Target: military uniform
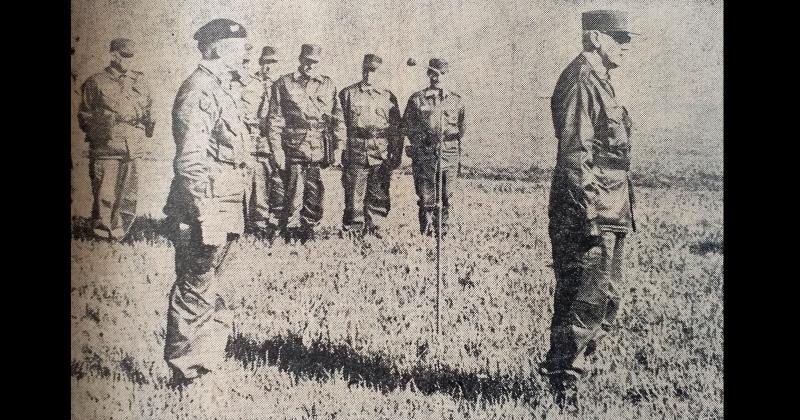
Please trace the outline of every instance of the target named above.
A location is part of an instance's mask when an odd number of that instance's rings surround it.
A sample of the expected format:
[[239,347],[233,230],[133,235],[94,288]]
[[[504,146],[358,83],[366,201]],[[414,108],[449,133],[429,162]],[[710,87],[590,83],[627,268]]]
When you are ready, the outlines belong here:
[[247,231],[263,231],[269,226],[275,226],[279,225],[284,203],[283,184],[282,173],[269,162],[270,150],[265,140],[266,130],[266,124],[271,88],[274,82],[271,78],[263,76],[259,71],[247,76],[240,84],[240,95],[245,125],[247,126],[249,135],[248,149],[250,157],[248,164],[250,185],[247,189],[246,227]]
[[[389,90],[366,84],[362,80],[342,90],[339,95],[347,134],[347,141],[342,157],[343,171],[342,180],[345,196],[345,208],[343,218],[344,230],[359,231],[365,227],[369,230],[377,227],[377,216],[386,217],[390,209],[390,198],[389,194],[391,170],[399,167],[402,157],[402,134],[400,130],[401,118],[395,95]],[[376,67],[383,61],[378,57],[369,53],[365,58],[364,66]]]
[[[310,229],[319,224],[323,214],[324,187],[320,172],[321,167],[333,162],[333,154],[344,135],[344,127],[341,123],[342,115],[336,87],[330,78],[324,75],[304,76],[299,70],[281,77],[273,84],[267,121],[269,149],[279,160],[281,155],[285,160],[285,194],[284,225],[291,236],[293,232]],[[305,44],[301,56],[319,53],[319,47]]]
[[461,149],[461,141],[465,132],[465,109],[461,96],[449,90],[429,87],[413,94],[409,99],[403,117],[410,144],[408,153],[411,158],[415,187],[418,198],[420,233],[430,233],[437,227],[436,195],[438,142],[441,142],[442,199],[441,217],[443,229],[446,233],[449,210],[453,203],[454,192],[457,186],[457,174]]
[[[151,116],[152,101],[148,87],[143,81],[141,72],[130,70],[122,73],[113,63],[103,71],[88,78],[82,86],[82,98],[78,113],[79,126],[86,134],[86,140],[89,144],[90,174],[93,195],[92,218],[94,233],[100,237],[120,239],[126,235],[135,218],[138,195],[138,181],[136,159],[141,156],[145,136],[150,137],[155,123]],[[112,49],[121,48],[119,39],[112,42]],[[126,49],[131,44],[130,40],[124,40]]]
[[[631,121],[626,109],[618,101],[607,70],[597,52],[583,52],[562,73],[556,85],[551,104],[555,134],[558,139],[558,154],[552,182],[549,207],[549,233],[551,239],[556,285],[549,351],[543,366],[548,373],[564,373],[577,376],[584,372],[581,355],[592,352],[601,336],[611,329],[620,303],[620,283],[623,279],[624,243],[627,234],[634,230],[632,185],[629,178]],[[584,14],[584,28],[595,29]]]
[[[218,292],[219,277],[224,274],[235,241],[243,231],[243,202],[247,178],[245,163],[248,158],[247,144],[249,136],[238,106],[238,99],[230,91],[231,72],[216,60],[203,60],[198,67],[184,82],[177,93],[172,112],[173,134],[175,141],[174,175],[164,211],[174,231],[176,279],[170,294],[164,356],[169,365],[184,378],[193,378],[218,367],[223,359],[230,317]],[[218,19],[208,23],[195,34],[195,39],[207,39],[209,31],[216,37],[246,37],[246,32],[241,25],[226,19]]]

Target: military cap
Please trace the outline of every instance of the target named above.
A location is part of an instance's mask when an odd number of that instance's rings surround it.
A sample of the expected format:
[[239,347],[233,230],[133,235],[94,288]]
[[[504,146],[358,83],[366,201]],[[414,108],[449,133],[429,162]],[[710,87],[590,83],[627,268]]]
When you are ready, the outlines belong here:
[[447,73],[449,69],[449,64],[446,59],[438,58],[431,58],[429,61],[428,69],[432,70],[436,72],[441,75]]
[[321,47],[316,44],[303,44],[301,47],[301,52],[299,58],[301,58],[316,62],[320,62],[321,51]]
[[627,13],[623,11],[613,10],[595,10],[582,13],[582,26],[584,31],[595,30],[606,33],[620,33],[630,35],[640,35],[630,31],[628,24]]
[[116,38],[110,42],[110,52],[118,52],[124,57],[129,58],[133,56],[135,51],[135,44],[132,40],[125,38]]
[[276,51],[274,47],[268,46],[264,46],[262,50],[261,55],[259,59],[259,64],[274,63],[279,62],[275,57]]
[[208,43],[223,39],[232,38],[247,38],[247,33],[244,27],[240,24],[232,20],[223,18],[219,18],[211,21],[202,26],[193,36],[194,39],[201,43]]
[[382,58],[374,54],[365,54],[363,60],[362,68],[366,69],[377,70],[382,63]]

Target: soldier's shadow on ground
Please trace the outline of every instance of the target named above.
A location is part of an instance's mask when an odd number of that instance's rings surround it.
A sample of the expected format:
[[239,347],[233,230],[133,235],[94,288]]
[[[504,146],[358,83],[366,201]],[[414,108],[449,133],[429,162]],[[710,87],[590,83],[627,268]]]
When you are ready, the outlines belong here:
[[[129,244],[136,242],[151,242],[163,240],[168,240],[168,227],[166,218],[154,218],[150,216],[140,216],[135,219],[126,237],[121,240],[120,243]],[[77,216],[73,216],[71,223],[71,235],[72,239],[81,240],[103,240],[96,237],[92,231],[91,222],[89,218]]]
[[[412,389],[426,395],[437,392],[474,403],[493,404],[513,399],[529,405],[537,405],[545,390],[537,381],[516,379],[510,377],[460,372],[448,367],[421,366],[409,371],[402,371],[390,360],[384,357],[360,354],[345,344],[329,344],[317,340],[306,346],[298,335],[279,336],[260,342],[238,332],[228,338],[226,349],[227,357],[241,362],[245,368],[265,365],[276,366],[281,370],[295,375],[299,378],[323,381],[334,375],[343,375],[349,386],[356,385],[379,390],[385,393],[396,390]],[[418,357],[424,357],[425,349],[420,347]]]

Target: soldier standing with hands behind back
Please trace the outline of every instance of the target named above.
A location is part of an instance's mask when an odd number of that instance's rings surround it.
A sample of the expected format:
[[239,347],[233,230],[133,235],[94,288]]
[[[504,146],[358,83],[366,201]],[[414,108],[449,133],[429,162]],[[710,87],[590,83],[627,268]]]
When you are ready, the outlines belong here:
[[176,148],[174,175],[164,211],[174,232],[176,280],[170,292],[164,355],[174,374],[173,380],[179,384],[188,382],[218,368],[224,359],[224,352],[230,321],[225,302],[219,294],[219,281],[230,261],[234,243],[243,231],[244,218],[243,201],[247,180],[246,163],[248,159],[247,138],[249,134],[238,107],[239,99],[232,94],[230,87],[235,74],[244,72],[242,66],[247,53],[245,27],[229,19],[215,19],[200,28],[195,34],[202,59],[196,70],[183,82],[176,96],[172,113],[173,132]]
[[155,122],[151,114],[152,102],[148,88],[142,79],[142,73],[128,67],[136,49],[134,41],[124,38],[117,38],[110,42],[111,63],[103,71],[88,78],[82,86],[82,98],[78,114],[79,127],[86,133],[86,140],[89,144],[89,168],[93,195],[92,218],[92,228],[95,236],[106,239],[122,239],[128,232],[135,218],[138,192],[137,160],[143,155],[144,137],[152,138]]
[[314,44],[303,44],[300,51],[298,70],[280,77],[273,85],[267,121],[268,140],[272,158],[276,166],[285,172],[285,207],[283,216],[284,236],[287,241],[299,240],[303,242],[313,238],[314,228],[322,220],[324,190],[320,170],[325,167],[340,165],[336,151],[341,140],[345,135],[337,89],[329,77],[318,73],[317,66],[321,58],[321,46]]
[[619,284],[623,279],[624,242],[627,234],[634,230],[632,185],[629,178],[631,121],[625,108],[617,100],[608,71],[620,66],[631,36],[625,12],[600,10],[582,13],[584,51],[561,73],[551,100],[553,122],[558,145],[557,161],[553,176],[549,208],[549,226],[556,283],[549,352],[540,367],[541,373],[549,376],[559,406],[577,409],[576,381],[585,371],[582,358],[594,352],[601,337],[611,331],[620,302]]
[[380,79],[376,80],[376,76],[382,75],[380,68],[383,60],[375,54],[365,54],[362,65],[362,80],[342,90],[339,95],[347,133],[347,142],[342,155],[343,171],[342,180],[345,196],[345,208],[343,218],[343,229],[350,234],[360,235],[364,233],[369,233],[378,236],[378,219],[387,216],[390,209],[390,199],[389,192],[391,171],[399,167],[402,157],[402,146],[403,138],[400,129],[401,119],[395,95],[381,85]]

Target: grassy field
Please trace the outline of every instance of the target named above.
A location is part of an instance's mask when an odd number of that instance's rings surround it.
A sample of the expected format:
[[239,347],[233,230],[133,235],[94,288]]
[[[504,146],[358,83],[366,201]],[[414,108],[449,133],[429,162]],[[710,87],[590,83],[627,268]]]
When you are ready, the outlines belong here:
[[[130,244],[113,244],[82,240],[78,231],[72,245],[72,410],[74,418],[320,418],[411,419],[434,418],[541,418],[559,415],[535,367],[546,352],[554,283],[546,218],[548,184],[477,178],[462,180],[462,193],[453,221],[453,238],[444,244],[445,278],[442,291],[442,335],[433,334],[433,241],[415,234],[416,209],[409,175],[394,175],[392,212],[388,220],[388,233],[383,239],[345,240],[336,235],[343,205],[337,172],[327,172],[326,214],[318,241],[304,245],[266,244],[245,239],[236,253],[224,290],[234,310],[235,329],[230,332],[226,370],[179,392],[165,386],[170,373],[162,359],[168,291],[175,278],[172,246],[158,234],[159,218],[139,220]],[[722,195],[714,179],[685,175],[690,182],[670,187],[639,181],[637,210],[639,231],[629,240],[625,291],[617,334],[603,342],[580,392],[582,418],[721,418],[723,393],[722,309]],[[679,173],[692,174],[688,165]]]
[[[722,3],[678,0],[544,2],[456,0],[428,2],[306,1],[169,2],[74,0],[72,18],[73,126],[72,357],[72,416],[76,419],[485,419],[563,418],[534,368],[547,350],[554,284],[546,208],[555,149],[548,98],[562,69],[580,52],[579,11],[614,6],[630,11],[645,35],[633,43],[627,65],[614,71],[615,89],[634,119],[632,176],[637,187],[637,232],[628,240],[624,292],[617,333],[602,342],[579,392],[582,407],[576,418],[718,419],[723,417],[723,272]],[[325,213],[318,241],[304,245],[264,244],[246,237],[240,244],[222,290],[234,312],[235,328],[230,331],[225,369],[182,390],[168,388],[169,370],[162,358],[168,293],[175,279],[172,245],[159,234],[174,155],[170,118],[175,91],[199,60],[191,34],[206,21],[221,16],[238,19],[247,27],[257,48],[269,42],[281,53],[275,76],[295,70],[297,48],[304,42],[320,42],[327,57],[321,69],[341,88],[357,80],[363,52],[375,51],[383,54],[391,85],[403,108],[409,95],[427,83],[421,67],[407,68],[406,58],[448,57],[453,67],[448,86],[464,95],[468,114],[463,154],[464,176],[444,254],[441,336],[434,335],[434,241],[417,235],[415,198],[408,166],[394,173],[391,210],[384,238],[354,242],[337,237],[343,206],[340,172],[325,171]],[[130,241],[119,245],[85,240],[83,232],[91,203],[85,144],[76,119],[80,83],[107,64],[108,39],[123,35],[135,38],[141,50],[137,63],[151,81],[157,126],[140,169],[139,217]]]

